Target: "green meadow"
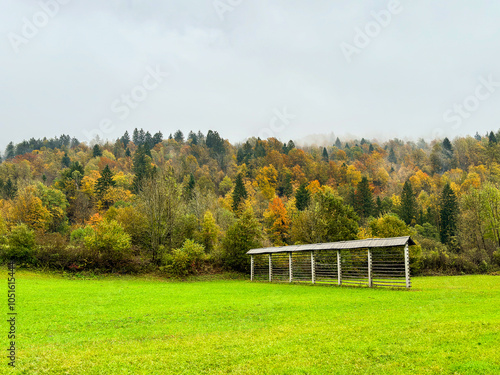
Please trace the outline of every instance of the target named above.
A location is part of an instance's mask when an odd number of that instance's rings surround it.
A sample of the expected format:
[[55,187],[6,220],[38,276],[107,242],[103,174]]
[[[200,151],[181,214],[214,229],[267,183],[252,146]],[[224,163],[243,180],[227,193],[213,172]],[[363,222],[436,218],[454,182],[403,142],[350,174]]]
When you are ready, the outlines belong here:
[[[500,374],[500,276],[421,277],[412,279],[413,287],[410,291],[400,290],[251,282],[244,280],[197,280],[186,282],[174,282],[152,277],[105,277],[93,279],[71,279],[56,275],[19,271],[17,275],[17,358],[15,370],[9,369],[7,356],[1,356],[0,373],[11,374]],[[7,293],[4,293],[4,336],[3,345],[7,350]],[[1,274],[7,288],[7,271]]]

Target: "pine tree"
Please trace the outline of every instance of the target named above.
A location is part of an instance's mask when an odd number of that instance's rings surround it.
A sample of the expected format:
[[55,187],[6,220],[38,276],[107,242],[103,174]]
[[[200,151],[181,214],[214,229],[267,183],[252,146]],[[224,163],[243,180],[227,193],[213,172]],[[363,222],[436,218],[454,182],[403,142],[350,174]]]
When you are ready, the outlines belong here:
[[243,200],[247,198],[247,192],[243,182],[243,178],[241,173],[240,172],[237,176],[235,183],[235,187],[232,195],[233,201],[233,206],[232,204],[233,211],[237,211],[239,207],[240,203],[242,203]]
[[325,147],[323,149],[322,157],[324,161],[328,161],[329,160],[329,156],[327,151]]
[[148,130],[145,134],[144,141],[144,143],[148,149],[152,149],[154,146],[153,142],[153,138],[150,132]]
[[306,187],[307,186],[305,183],[300,185],[300,186],[297,190],[295,195],[296,201],[296,207],[299,211],[303,211],[308,207],[310,202],[311,196],[310,192],[308,191]]
[[106,165],[101,174],[101,177],[98,178],[95,185],[95,190],[99,198],[102,198],[105,193],[106,193],[108,189],[116,184],[114,180],[113,181],[113,176],[114,176],[108,165]]
[[68,152],[65,152],[63,157],[61,161],[62,166],[65,167],[69,167],[71,162],[71,161],[67,153]]
[[392,147],[391,147],[389,152],[388,161],[391,163],[397,164],[397,159],[394,151]]
[[133,143],[137,146],[140,146],[139,141],[139,132],[137,128],[135,128],[133,132],[133,135],[132,139]]
[[174,140],[179,143],[183,143],[184,141],[184,136],[181,130],[177,130],[174,134]]
[[370,154],[374,152],[374,148],[372,144],[369,145],[369,150],[368,150]]
[[489,138],[489,144],[490,146],[498,144],[497,143],[497,139],[494,133],[491,131],[488,138]]
[[144,146],[139,146],[136,151],[134,155],[133,162],[133,170],[135,175],[133,181],[133,189],[136,194],[140,191],[143,180],[152,176],[153,172],[151,166],[151,155],[149,150]]
[[450,186],[448,182],[444,187],[442,193],[440,203],[441,208],[440,211],[440,234],[441,242],[445,244],[449,244],[452,238],[452,237],[456,236],[459,210],[458,205],[457,198],[454,192]]
[[383,211],[383,206],[382,201],[379,196],[378,196],[376,200],[376,214],[375,214],[377,217],[382,215],[384,210]]
[[153,147],[162,142],[163,138],[163,134],[159,131],[158,132],[154,134],[153,139]]
[[453,148],[450,141],[446,136],[442,143],[443,148],[450,153],[454,152],[453,151]]
[[404,185],[401,197],[400,218],[408,225],[412,225],[416,219],[417,209],[417,203],[416,198],[413,192],[412,186],[409,180],[407,180]]
[[18,190],[16,185],[14,184],[10,178],[8,178],[4,186],[4,196],[8,199],[13,199],[16,195]]
[[335,148],[336,146],[339,150],[340,149],[342,148],[342,144],[339,138],[337,136],[335,143]]
[[368,180],[366,176],[364,176],[358,185],[356,190],[355,197],[355,209],[358,214],[361,218],[366,218],[372,215],[374,211],[374,205],[372,193],[369,184]]
[[10,159],[14,157],[15,155],[15,148],[13,142],[11,142],[7,145],[5,153],[5,159]]
[[477,131],[476,132],[476,133],[474,137],[477,141],[481,141],[482,138],[481,137]]
[[128,131],[126,131],[122,137],[120,138],[122,139],[120,139],[123,144],[124,147],[127,147],[130,142],[130,137]]
[[191,173],[188,181],[185,188],[185,197],[187,201],[191,200],[193,196],[193,192],[196,184],[194,177],[195,176]]
[[284,197],[282,196],[290,197],[293,193],[293,187],[291,181],[292,180],[292,176],[290,173],[286,173],[282,183],[278,188],[278,192],[279,196]]
[[95,144],[93,148],[93,158],[102,156],[102,151],[98,144]]

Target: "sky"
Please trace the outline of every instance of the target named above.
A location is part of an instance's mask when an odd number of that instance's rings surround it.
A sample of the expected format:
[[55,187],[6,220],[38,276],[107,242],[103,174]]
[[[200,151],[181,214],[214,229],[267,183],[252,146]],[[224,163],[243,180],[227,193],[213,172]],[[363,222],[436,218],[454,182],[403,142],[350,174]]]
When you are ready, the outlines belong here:
[[165,137],[179,129],[184,132],[216,130],[232,142],[240,142],[252,136],[299,140],[311,135],[323,135],[329,143],[333,137],[350,138],[428,140],[487,132],[500,129],[500,2],[482,1],[400,1],[198,0],[181,1],[157,0],[0,0],[0,151],[10,142],[68,134],[89,143],[96,137],[113,140],[136,127],[153,132],[161,131]]

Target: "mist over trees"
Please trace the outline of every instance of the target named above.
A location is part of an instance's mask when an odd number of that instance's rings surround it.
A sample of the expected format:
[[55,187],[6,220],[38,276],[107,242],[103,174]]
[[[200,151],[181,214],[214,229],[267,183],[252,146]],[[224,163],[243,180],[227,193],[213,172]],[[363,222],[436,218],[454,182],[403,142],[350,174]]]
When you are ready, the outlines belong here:
[[500,151],[498,132],[453,139],[411,142],[392,139],[381,143],[363,138],[359,140],[337,139],[329,146],[297,147],[293,141],[252,138],[240,144],[232,144],[216,131],[200,132],[168,131],[166,140],[160,131],[154,134],[135,128],[113,142],[98,142],[90,146],[66,135],[49,139],[32,139],[7,146],[0,164],[0,256],[3,261],[14,259],[22,265],[72,271],[129,272],[160,272],[166,275],[180,276],[200,272],[217,272],[224,269],[247,271],[249,263],[246,251],[253,247],[335,241],[361,238],[412,235],[418,244],[412,251],[412,273],[471,273],[496,271],[500,265]]

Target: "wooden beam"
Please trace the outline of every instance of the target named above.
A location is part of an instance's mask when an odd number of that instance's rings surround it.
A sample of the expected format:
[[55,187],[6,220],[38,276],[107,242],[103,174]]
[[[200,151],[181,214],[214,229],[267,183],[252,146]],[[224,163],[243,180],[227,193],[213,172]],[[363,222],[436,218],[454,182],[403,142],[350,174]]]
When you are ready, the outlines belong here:
[[272,279],[272,254],[269,254],[269,280],[271,283]]
[[338,280],[338,285],[341,286],[342,284],[342,274],[341,257],[340,250],[338,250],[337,253],[337,262]]
[[255,256],[251,255],[251,281],[255,280],[254,279],[254,257]]
[[316,273],[315,266],[315,262],[314,251],[311,251],[311,269],[312,274],[311,276],[313,285],[314,283],[315,285]]
[[370,249],[368,247],[368,281],[369,287],[371,287],[373,286],[372,277],[372,254]]
[[408,290],[411,286],[410,275],[410,268],[409,253],[409,249],[408,244],[406,244],[404,250],[404,255],[405,273],[406,287]]

